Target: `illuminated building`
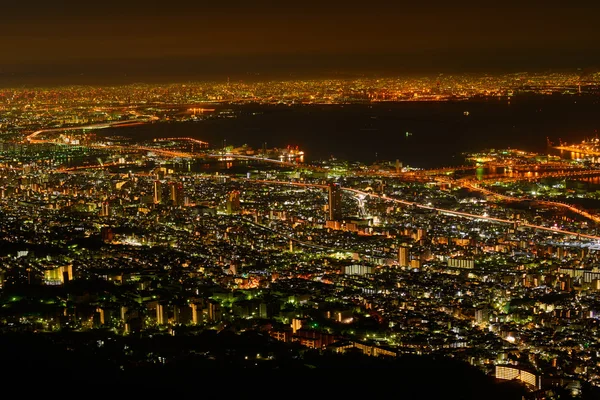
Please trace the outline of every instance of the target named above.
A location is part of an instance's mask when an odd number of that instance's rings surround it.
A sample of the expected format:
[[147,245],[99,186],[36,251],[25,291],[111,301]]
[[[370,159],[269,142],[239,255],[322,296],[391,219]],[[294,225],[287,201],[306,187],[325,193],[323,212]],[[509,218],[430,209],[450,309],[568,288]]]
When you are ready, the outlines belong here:
[[396,351],[389,350],[380,346],[376,346],[356,341],[350,341],[332,345],[327,347],[338,353],[343,353],[351,349],[356,349],[360,350],[363,354],[376,357],[381,356],[395,357],[398,355]]
[[212,301],[208,303],[208,316],[209,320],[213,322],[217,322],[221,321],[222,317],[222,310],[220,304],[216,302]]
[[520,368],[516,366],[508,365],[495,365],[495,375],[496,379],[503,380],[517,380],[528,385],[533,388],[537,389],[541,389],[541,376],[537,375],[533,373]]
[[168,320],[167,314],[165,308],[162,304],[160,304],[160,303],[156,305],[156,316],[157,324],[160,325],[164,325]]
[[183,185],[180,183],[172,182],[170,185],[170,201],[173,206],[179,206],[183,205],[184,198],[183,189]]
[[480,325],[485,325],[489,323],[490,314],[490,310],[486,308],[482,308],[484,309],[479,309],[475,310],[475,322]]
[[100,325],[105,325],[107,321],[105,309],[104,309],[100,307],[97,308],[97,312],[99,315],[99,321]]
[[359,265],[355,264],[353,265],[345,266],[344,269],[344,273],[347,275],[365,275],[372,274],[373,272],[373,268],[372,266],[364,265]]
[[45,270],[44,273],[44,282],[49,285],[60,285],[68,282],[73,280],[73,269],[72,265],[66,265],[68,266],[63,266]]
[[469,258],[462,257],[458,257],[456,258],[449,258],[448,261],[448,266],[451,267],[457,268],[472,269],[474,268],[474,260]]
[[326,333],[310,329],[301,328],[296,331],[292,337],[292,342],[299,342],[301,345],[312,348],[322,348],[329,345],[335,343],[338,339],[338,336]]
[[228,195],[226,205],[226,210],[228,214],[233,214],[239,212],[241,208],[240,201],[240,192],[238,191],[232,191],[228,193]]
[[160,204],[162,200],[162,189],[161,182],[157,180],[155,181],[154,182],[154,194],[153,198],[154,200],[154,204]]
[[343,218],[342,211],[342,204],[341,189],[340,185],[335,183],[328,184],[328,201],[329,209],[328,207],[329,215],[329,220],[334,221],[338,221]]
[[108,242],[112,241],[114,238],[114,234],[113,230],[109,227],[102,227],[101,230],[101,237],[103,241]]
[[195,324],[199,324],[203,322],[203,309],[201,305],[196,303],[192,303],[191,305],[192,315],[192,323]]
[[343,223],[339,221],[332,220],[328,220],[327,222],[326,220],[326,228],[331,229],[338,230],[342,229]]
[[111,215],[111,208],[109,202],[105,201],[106,202],[102,202],[101,207],[101,216],[106,217],[110,217]]
[[127,322],[128,318],[128,307],[122,306],[120,309],[120,318],[122,322]]
[[298,318],[293,318],[292,321],[291,328],[292,326],[292,331],[294,334],[303,327],[305,320]]
[[277,340],[285,342],[289,342],[291,339],[291,335],[289,331],[285,330],[273,330],[269,332],[270,336]]
[[409,251],[408,247],[404,246],[401,246],[398,251],[398,263],[400,267],[408,267],[410,263],[409,258]]

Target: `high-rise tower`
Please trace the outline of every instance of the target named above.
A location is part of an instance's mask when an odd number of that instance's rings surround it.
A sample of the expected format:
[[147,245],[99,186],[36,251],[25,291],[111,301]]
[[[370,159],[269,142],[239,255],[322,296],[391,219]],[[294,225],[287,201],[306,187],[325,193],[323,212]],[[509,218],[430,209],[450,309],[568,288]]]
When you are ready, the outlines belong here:
[[104,201],[101,205],[101,216],[106,217],[110,217],[111,215],[111,209],[110,204],[108,201]]
[[398,263],[400,267],[408,267],[410,262],[409,257],[409,248],[406,246],[401,246],[399,247],[398,256]]
[[342,203],[341,188],[339,184],[335,183],[331,183],[328,187],[329,220],[335,221],[339,221],[343,218],[342,209]]
[[236,190],[228,193],[226,204],[226,210],[228,214],[233,214],[239,212],[241,208],[240,199],[240,192]]
[[159,180],[155,180],[157,181],[154,181],[154,197],[153,195],[154,204],[158,204],[161,203],[162,199],[162,186],[160,181]]
[[175,206],[179,206],[183,205],[184,197],[183,191],[183,187],[182,183],[178,182],[172,182],[170,185],[170,200],[171,204]]

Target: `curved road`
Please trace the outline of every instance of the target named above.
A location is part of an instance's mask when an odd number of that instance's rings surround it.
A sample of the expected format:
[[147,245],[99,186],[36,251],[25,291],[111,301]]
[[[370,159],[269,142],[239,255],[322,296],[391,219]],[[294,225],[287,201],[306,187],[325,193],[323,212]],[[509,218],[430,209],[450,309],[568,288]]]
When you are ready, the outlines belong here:
[[[486,220],[492,222],[511,224],[517,222],[509,220],[474,214],[466,213],[452,210],[437,208],[376,194],[366,192],[351,188],[342,188],[342,190],[349,191],[368,197],[374,197],[393,202],[456,216],[467,218]],[[66,131],[71,130],[96,129],[103,129],[111,127],[121,127],[142,124],[159,119],[154,116],[148,116],[143,120],[139,119],[124,121],[120,121],[101,123],[83,126],[60,128],[43,129],[34,132],[27,136],[24,141],[31,143],[44,143],[49,141],[35,138],[42,133]],[[520,224],[531,229],[536,229],[591,239],[600,241],[600,236],[589,235],[531,224]],[[253,182],[290,185],[312,187],[326,188],[326,185],[310,184],[295,182],[249,180]],[[183,153],[163,151],[157,149],[138,146],[137,150],[152,151],[176,157],[184,155]],[[247,156],[243,156],[235,155],[238,158],[251,159],[277,163],[287,165],[292,164],[284,161]],[[223,157],[223,155],[209,155],[212,157]],[[565,206],[564,204],[558,203],[555,205]],[[233,157],[234,155],[225,155]],[[295,167],[300,165],[294,164]]]
[[597,223],[600,222],[600,218],[598,215],[594,215],[582,209],[576,207],[570,204],[540,199],[535,199],[524,197],[516,197],[498,193],[480,186],[478,183],[472,183],[468,180],[456,180],[441,178],[439,177],[435,179],[439,182],[456,185],[475,191],[482,193],[487,196],[493,197],[504,200],[514,202],[530,201],[549,207],[556,207],[565,208],[570,211],[578,214],[588,219]]
[[[384,200],[389,201],[408,206],[413,206],[422,209],[439,212],[445,214],[472,219],[479,219],[492,222],[507,224],[513,224],[517,222],[512,220],[498,218],[439,208],[434,207],[385,196],[366,192],[353,188],[341,187],[342,190],[348,191],[370,197],[378,198]],[[600,236],[590,235],[538,225],[525,223],[520,223],[519,225],[529,228],[567,235],[590,239],[600,241]],[[323,189],[328,187],[324,185],[295,182],[263,180],[241,179],[250,182],[269,184],[275,184],[308,187],[314,187]]]
[[55,128],[43,129],[36,131],[25,137],[24,141],[31,143],[45,143],[49,141],[41,139],[36,139],[37,136],[43,133],[52,132],[57,132],[75,130],[83,130],[104,129],[112,127],[118,127],[133,126],[143,124],[152,121],[158,120],[158,117],[152,116],[150,117],[145,117],[145,119],[138,119],[123,121],[108,122],[88,125],[71,127]]

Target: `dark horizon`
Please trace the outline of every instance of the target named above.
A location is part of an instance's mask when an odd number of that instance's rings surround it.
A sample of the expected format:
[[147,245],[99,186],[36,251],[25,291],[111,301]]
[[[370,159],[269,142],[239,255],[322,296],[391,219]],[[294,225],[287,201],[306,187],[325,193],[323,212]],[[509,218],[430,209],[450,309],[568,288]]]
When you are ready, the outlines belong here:
[[302,79],[327,79],[393,77],[427,77],[439,75],[484,74],[496,75],[515,73],[538,73],[557,72],[578,73],[585,70],[597,70],[600,62],[588,63],[582,57],[578,63],[576,57],[568,58],[568,62],[552,62],[524,63],[524,55],[510,57],[513,63],[499,66],[496,60],[503,55],[491,55],[477,63],[468,62],[461,55],[455,54],[457,62],[442,64],[447,55],[429,55],[425,61],[401,55],[367,55],[322,56],[315,57],[298,55],[294,56],[275,56],[265,55],[255,56],[181,57],[135,59],[86,60],[71,64],[46,63],[14,66],[6,65],[0,67],[0,88],[80,85],[101,86],[139,83],[160,84],[195,82],[233,81],[248,82]]
[[281,77],[321,77],[342,74],[392,75],[445,73],[537,71],[551,69],[574,69],[600,66],[600,33],[595,27],[595,17],[600,9],[600,5],[566,4],[556,5],[534,0],[524,4],[508,1],[493,7],[471,1],[451,2],[434,1],[424,4],[376,0],[369,3],[330,1],[325,4],[313,1],[283,4],[273,1],[210,3],[184,1],[172,6],[164,3],[146,3],[105,1],[101,4],[64,1],[57,4],[34,0],[28,3],[9,1],[0,17],[0,86],[91,84],[108,84],[196,80],[231,79],[277,79]]

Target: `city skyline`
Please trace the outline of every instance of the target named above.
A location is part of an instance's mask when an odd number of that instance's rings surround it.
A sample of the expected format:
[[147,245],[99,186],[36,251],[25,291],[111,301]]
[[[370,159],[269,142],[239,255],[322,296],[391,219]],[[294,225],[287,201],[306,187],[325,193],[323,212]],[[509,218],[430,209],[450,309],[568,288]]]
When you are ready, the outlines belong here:
[[367,6],[361,3],[332,1],[323,4],[313,1],[294,4],[264,1],[249,3],[235,1],[221,4],[186,2],[177,5],[105,2],[100,5],[66,1],[59,4],[36,1],[31,4],[11,2],[0,17],[2,23],[0,44],[5,51],[0,56],[0,81],[16,84],[47,83],[121,83],[215,79],[231,76],[237,79],[254,79],[258,77],[307,76],[320,77],[338,74],[382,74],[482,72],[591,68],[599,66],[600,47],[593,19],[599,5],[559,5],[542,1],[506,2],[492,6],[469,1],[447,3],[439,1],[427,3],[374,1]]
[[[600,31],[595,27],[600,5],[505,1],[494,5],[477,2],[342,1],[285,3],[270,0],[211,2],[9,1],[0,15],[0,354],[8,386],[33,381],[47,392],[109,387],[123,393],[205,394],[204,377],[223,373],[245,394],[283,387],[283,382],[256,381],[248,388],[241,382],[256,373],[284,372],[291,381],[304,371],[358,370],[371,395],[398,393],[404,398],[463,400],[588,400],[600,397]],[[342,381],[315,394],[358,395],[359,384]]]

